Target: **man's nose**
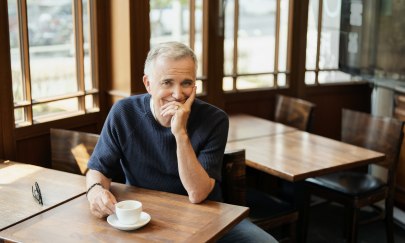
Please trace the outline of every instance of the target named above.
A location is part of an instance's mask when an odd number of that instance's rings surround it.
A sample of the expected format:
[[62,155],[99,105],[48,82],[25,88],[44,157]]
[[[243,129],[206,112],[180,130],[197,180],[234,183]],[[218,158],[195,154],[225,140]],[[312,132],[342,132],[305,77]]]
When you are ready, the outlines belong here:
[[182,100],[183,96],[183,91],[181,86],[179,85],[175,85],[173,88],[172,92],[172,96],[177,100]]

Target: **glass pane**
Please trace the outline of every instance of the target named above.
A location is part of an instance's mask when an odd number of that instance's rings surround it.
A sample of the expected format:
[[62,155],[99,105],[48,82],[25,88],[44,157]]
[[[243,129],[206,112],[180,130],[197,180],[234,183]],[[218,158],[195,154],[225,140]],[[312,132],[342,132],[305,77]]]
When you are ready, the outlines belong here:
[[72,4],[70,0],[62,0],[58,1],[27,1],[28,29],[29,34],[30,62],[32,97],[34,99],[52,96],[77,91],[76,70],[74,38],[72,8]]
[[72,113],[73,112],[77,112],[78,110],[78,98],[73,98],[69,99],[57,101],[56,101],[43,104],[34,105],[33,108],[33,116],[34,120],[42,119],[46,119],[50,117],[54,117],[56,115],[66,116]]
[[316,73],[312,71],[306,71],[305,74],[305,84],[310,85],[315,84],[315,81]]
[[275,40],[275,27],[276,5],[276,0],[239,0],[239,15],[238,46],[238,73],[242,74],[262,72],[274,72]]
[[197,94],[201,94],[203,91],[203,81],[201,80],[196,80]]
[[234,0],[230,0],[226,2],[225,11],[225,15],[224,42],[224,75],[232,75],[235,67],[233,67],[234,51],[234,20],[235,4]]
[[175,0],[171,1],[150,0],[150,19],[151,37],[150,39],[152,47],[158,43],[170,41],[178,41],[188,45],[189,43],[189,5],[188,1]]
[[317,50],[318,20],[318,7],[319,9],[318,1],[320,0],[310,0],[309,2],[308,15],[308,22],[307,37],[306,58],[306,69],[316,69],[316,60]]
[[283,87],[287,86],[286,81],[286,74],[284,73],[279,73],[277,76],[277,82],[278,86]]
[[236,87],[238,90],[245,89],[264,88],[267,87],[274,87],[274,76],[272,75],[254,75],[250,76],[239,76],[237,79],[237,87]]
[[328,69],[338,68],[339,55],[340,21],[341,0],[324,0],[323,3],[322,29],[321,34],[321,40],[320,53],[319,68],[323,69],[330,68]]
[[83,11],[83,38],[84,44],[83,42],[84,56],[84,74],[85,86],[85,90],[90,90],[94,88],[93,86],[91,68],[90,47],[90,27],[91,29],[90,22],[89,2],[88,0],[84,0],[82,1]]
[[90,111],[92,112],[99,111],[98,105],[94,102],[96,102],[96,95],[86,95],[85,98],[85,103],[86,111]]
[[337,71],[320,71],[318,74],[318,82],[321,84],[330,83],[343,82],[354,81],[356,80],[351,80],[351,75],[348,74],[343,72]]
[[17,124],[25,122],[26,118],[25,120],[25,115],[24,108],[18,108],[14,109],[14,114],[15,124]]
[[233,89],[233,78],[231,77],[224,77],[223,80],[223,91],[232,91]]
[[16,102],[23,101],[25,97],[24,96],[24,85],[22,77],[22,72],[20,46],[19,28],[18,13],[17,2],[10,0],[8,3],[9,28],[10,40],[10,51],[11,61],[12,81],[14,101]]
[[279,71],[287,71],[287,62],[288,40],[289,18],[289,0],[281,0],[280,5],[280,21],[279,46],[278,67]]

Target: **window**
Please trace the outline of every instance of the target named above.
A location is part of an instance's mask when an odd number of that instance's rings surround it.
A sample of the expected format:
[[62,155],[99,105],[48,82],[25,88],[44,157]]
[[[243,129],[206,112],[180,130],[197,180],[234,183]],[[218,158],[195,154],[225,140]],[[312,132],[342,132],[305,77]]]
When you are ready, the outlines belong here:
[[223,87],[223,91],[232,91],[263,88],[269,88],[288,87],[288,82],[289,69],[288,60],[289,46],[290,0],[227,0],[225,8],[224,72]]
[[339,57],[339,45],[341,0],[309,0],[308,17],[307,41],[306,56],[306,62],[305,83],[308,85],[315,85],[331,83],[344,82],[359,81],[360,79],[340,71],[338,67]]
[[25,126],[72,116],[98,111],[98,92],[96,80],[93,74],[93,48],[94,39],[92,34],[92,9],[90,0],[62,0],[58,1],[36,0],[8,0],[8,6],[10,37],[10,46],[15,123],[16,127]]
[[203,42],[206,35],[204,30],[205,26],[203,20],[203,15],[205,11],[207,0],[176,0],[172,1],[156,0],[150,0],[150,16],[151,36],[150,43],[152,47],[158,43],[173,41],[179,41],[191,47],[195,51],[198,61],[198,68],[196,86],[197,84],[197,93],[202,94],[204,91],[204,83],[206,80],[205,52]]

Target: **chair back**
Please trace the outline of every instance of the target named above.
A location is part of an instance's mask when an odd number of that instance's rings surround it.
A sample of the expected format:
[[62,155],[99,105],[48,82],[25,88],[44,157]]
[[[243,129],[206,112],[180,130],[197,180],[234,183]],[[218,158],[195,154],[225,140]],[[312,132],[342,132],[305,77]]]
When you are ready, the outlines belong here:
[[298,129],[304,131],[308,131],[310,127],[314,108],[315,108],[315,104],[298,98],[290,97],[281,95],[277,95],[276,100],[275,116],[274,119],[275,121]]
[[388,172],[387,183],[389,186],[395,184],[395,177],[398,164],[400,151],[403,138],[403,129],[404,123],[392,117],[387,117],[373,116],[369,114],[346,109],[343,109],[342,113],[342,117],[341,140],[344,142],[386,154],[386,159],[378,164],[387,168]]
[[99,135],[90,133],[67,130],[61,129],[57,129],[51,128],[50,132],[51,136],[51,146],[52,168],[58,170],[64,171],[77,174],[85,175],[88,169],[87,164],[90,157],[99,138]]
[[226,151],[224,155],[222,169],[222,181],[221,185],[224,199],[224,202],[237,205],[246,206],[246,173],[245,154],[245,150]]

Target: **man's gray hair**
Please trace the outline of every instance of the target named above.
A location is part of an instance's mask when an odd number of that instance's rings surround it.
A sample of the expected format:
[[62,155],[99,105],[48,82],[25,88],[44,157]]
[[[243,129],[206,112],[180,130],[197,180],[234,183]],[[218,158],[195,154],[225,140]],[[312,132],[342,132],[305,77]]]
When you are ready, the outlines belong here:
[[156,46],[150,50],[147,56],[144,67],[144,74],[151,75],[152,68],[156,60],[160,57],[169,58],[167,59],[177,60],[188,57],[191,57],[195,64],[196,72],[197,70],[197,59],[195,54],[192,49],[185,45],[179,42],[168,42],[164,43],[161,43]]

